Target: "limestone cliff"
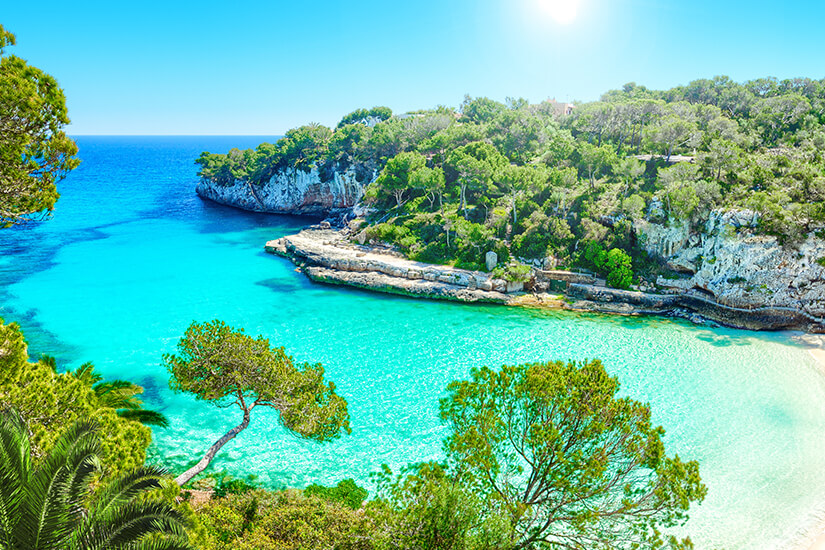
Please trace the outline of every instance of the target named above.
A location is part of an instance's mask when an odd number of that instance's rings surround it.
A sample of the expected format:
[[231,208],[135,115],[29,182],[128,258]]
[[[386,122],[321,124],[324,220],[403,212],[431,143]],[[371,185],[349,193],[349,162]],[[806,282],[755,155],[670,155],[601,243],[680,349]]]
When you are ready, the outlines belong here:
[[360,201],[367,182],[359,182],[354,171],[349,168],[343,171],[334,171],[328,180],[323,180],[317,168],[307,171],[291,168],[280,171],[262,185],[255,185],[236,179],[234,184],[226,186],[219,185],[208,179],[202,178],[195,189],[198,195],[219,203],[251,211],[285,214],[324,216],[338,214],[348,211]]
[[782,246],[775,237],[757,234],[758,216],[753,211],[741,210],[737,211],[714,211],[700,227],[691,231],[687,225],[667,225],[638,221],[635,228],[648,252],[664,259],[670,268],[683,274],[682,278],[672,279],[659,277],[657,284],[664,287],[701,294],[721,304],[738,308],[772,307],[789,308],[817,318],[825,318],[825,268],[817,261],[825,257],[825,239],[812,232],[801,244]]

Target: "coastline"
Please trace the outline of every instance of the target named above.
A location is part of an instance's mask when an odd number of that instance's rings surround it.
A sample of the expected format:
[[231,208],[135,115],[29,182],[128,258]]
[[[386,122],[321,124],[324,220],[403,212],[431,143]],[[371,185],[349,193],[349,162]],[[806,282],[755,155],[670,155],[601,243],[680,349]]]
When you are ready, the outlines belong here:
[[[479,303],[492,303],[515,307],[529,307],[624,315],[654,315],[684,318],[698,324],[714,324],[749,330],[798,330],[810,334],[825,333],[825,320],[789,307],[760,306],[744,308],[720,303],[692,289],[657,293],[609,288],[601,281],[572,272],[560,271],[536,271],[535,287],[526,293],[520,284],[495,278],[489,273],[412,261],[387,248],[350,242],[348,233],[323,225],[306,228],[298,233],[266,242],[265,251],[288,258],[307,276],[314,281],[412,297]],[[825,364],[825,345],[819,343],[816,359]]]

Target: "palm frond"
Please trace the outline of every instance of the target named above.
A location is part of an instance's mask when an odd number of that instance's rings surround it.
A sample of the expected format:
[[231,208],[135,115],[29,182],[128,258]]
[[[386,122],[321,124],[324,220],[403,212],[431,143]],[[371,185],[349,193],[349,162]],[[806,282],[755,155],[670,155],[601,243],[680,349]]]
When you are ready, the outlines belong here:
[[129,547],[129,550],[195,550],[186,537],[167,537],[163,538],[153,538],[149,540],[140,541]]
[[117,413],[120,417],[136,421],[149,426],[168,427],[169,423],[167,417],[163,414],[157,411],[144,409],[130,410],[119,410]]
[[85,362],[73,371],[70,371],[74,377],[85,382],[90,386],[92,386],[99,382],[104,378],[96,370],[94,366],[91,362]]
[[85,531],[89,534],[81,542],[80,549],[85,550],[107,550],[111,548],[127,548],[152,535],[166,535],[181,539],[185,536],[185,519],[182,513],[166,502],[154,501],[132,501],[107,510],[107,517],[90,516],[89,521],[94,527]]
[[0,548],[11,548],[14,538],[15,526],[19,520],[25,497],[24,489],[31,471],[31,460],[30,447],[26,424],[16,411],[4,411],[0,416]]
[[125,380],[114,380],[95,384],[92,388],[98,398],[100,404],[103,406],[116,409],[126,409],[135,410],[141,408],[142,402],[137,396],[144,392],[142,387]]
[[18,520],[18,543],[20,548],[60,548],[65,546],[82,511],[80,507],[89,490],[89,482],[98,465],[97,459],[100,449],[96,433],[97,426],[93,423],[83,422],[71,426],[57,441],[51,451],[32,473],[25,486],[25,504]]
[[165,469],[153,466],[143,466],[124,474],[96,491],[95,497],[89,511],[89,516],[105,517],[113,509],[132,500],[145,491],[162,487],[160,480],[168,474]]

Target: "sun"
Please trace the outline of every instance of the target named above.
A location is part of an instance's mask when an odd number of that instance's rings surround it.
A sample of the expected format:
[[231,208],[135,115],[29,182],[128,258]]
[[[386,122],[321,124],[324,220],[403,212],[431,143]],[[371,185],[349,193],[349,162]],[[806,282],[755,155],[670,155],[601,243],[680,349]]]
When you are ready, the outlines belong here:
[[546,12],[558,23],[564,25],[572,23],[576,17],[579,0],[539,0],[542,9]]

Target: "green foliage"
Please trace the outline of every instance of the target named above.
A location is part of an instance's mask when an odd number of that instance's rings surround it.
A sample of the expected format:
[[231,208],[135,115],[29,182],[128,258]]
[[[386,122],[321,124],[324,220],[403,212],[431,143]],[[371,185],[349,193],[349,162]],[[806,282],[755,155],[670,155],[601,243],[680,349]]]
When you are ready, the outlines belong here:
[[69,122],[64,93],[53,77],[14,55],[5,55],[4,48],[16,44],[15,36],[0,26],[0,227],[50,215],[59,196],[55,185],[79,165],[77,145],[62,130]]
[[162,470],[143,467],[131,471],[91,491],[100,472],[101,447],[96,436],[96,425],[86,422],[74,423],[57,439],[48,454],[35,461],[30,443],[26,422],[15,412],[5,411],[0,416],[0,502],[0,546],[11,549],[50,550],[54,549],[81,550],[128,548],[143,548],[190,549],[184,530],[184,519],[180,512],[167,502],[146,497],[148,491],[161,487]]
[[384,466],[381,472],[374,476],[378,489],[378,499],[368,504],[367,513],[381,520],[393,534],[393,548],[410,549],[466,550],[499,549],[513,548],[512,529],[507,519],[493,502],[486,502],[440,464],[430,463],[413,464],[394,477],[389,467]]
[[624,250],[614,248],[608,251],[598,242],[591,241],[586,244],[583,255],[585,265],[593,269],[598,273],[606,277],[607,284],[612,287],[622,289],[629,289],[633,281],[632,259]]
[[397,206],[399,207],[403,204],[405,195],[413,188],[414,174],[425,167],[425,158],[419,154],[412,152],[402,152],[389,160],[374,183],[371,187],[371,198],[377,201],[387,195],[394,197]]
[[214,491],[214,496],[217,498],[223,498],[229,495],[240,495],[257,489],[257,486],[242,479],[233,478],[230,476],[223,476],[216,485]]
[[282,347],[272,348],[268,339],[261,337],[253,338],[245,334],[243,329],[234,329],[219,320],[203,323],[192,322],[177,345],[178,353],[164,355],[164,363],[170,373],[170,386],[174,391],[192,393],[196,398],[222,406],[236,405],[244,413],[242,422],[217,441],[200,462],[175,479],[181,485],[205,469],[220,448],[248,426],[252,410],[259,406],[271,407],[278,411],[278,417],[283,426],[295,435],[312,441],[323,442],[340,437],[341,432],[350,432],[347,402],[335,392],[335,384],[324,381],[323,365],[305,363],[297,367]]
[[526,282],[530,280],[532,271],[531,267],[523,264],[512,264],[512,263],[505,266],[497,267],[492,272],[493,277],[503,279],[509,282]]
[[354,510],[358,510],[362,505],[368,494],[367,490],[357,485],[353,479],[349,478],[341,481],[334,487],[327,487],[316,484],[311,484],[304,490],[304,494],[308,496],[314,496],[327,501],[338,502]]
[[354,124],[360,124],[364,125],[371,122],[373,123],[382,122],[388,119],[392,116],[392,110],[388,107],[374,107],[371,109],[358,109],[343,117],[336,128],[341,128],[347,125]]
[[381,544],[381,540],[390,538],[369,516],[340,503],[313,496],[306,496],[302,491],[292,490],[273,493],[259,490],[212,500],[197,509],[196,519],[205,534],[198,547],[204,550],[294,550],[332,548],[344,550],[367,550],[392,548],[387,544]]
[[825,257],[819,257],[821,258],[816,259],[817,264],[818,264],[823,267],[825,267]]
[[151,441],[151,430],[142,424],[118,415],[119,404],[109,402],[97,395],[94,384],[101,381],[89,363],[74,372],[58,373],[49,359],[35,363],[29,362],[23,334],[15,323],[5,324],[0,319],[0,400],[5,406],[15,408],[28,425],[31,434],[29,443],[36,458],[45,456],[53,447],[65,431],[79,420],[94,420],[98,426],[99,452],[106,476],[113,476],[143,465],[147,448]]
[[706,494],[696,462],[683,462],[678,456],[667,457],[662,439],[664,429],[651,425],[649,405],[618,396],[619,382],[608,375],[599,361],[579,363],[539,363],[472,370],[470,379],[451,383],[440,406],[441,416],[452,430],[444,445],[452,468],[466,477],[464,483],[493,510],[507,515],[519,548],[540,542],[589,549],[596,540],[599,548],[661,547],[660,529],[684,524],[691,502],[700,502]]

